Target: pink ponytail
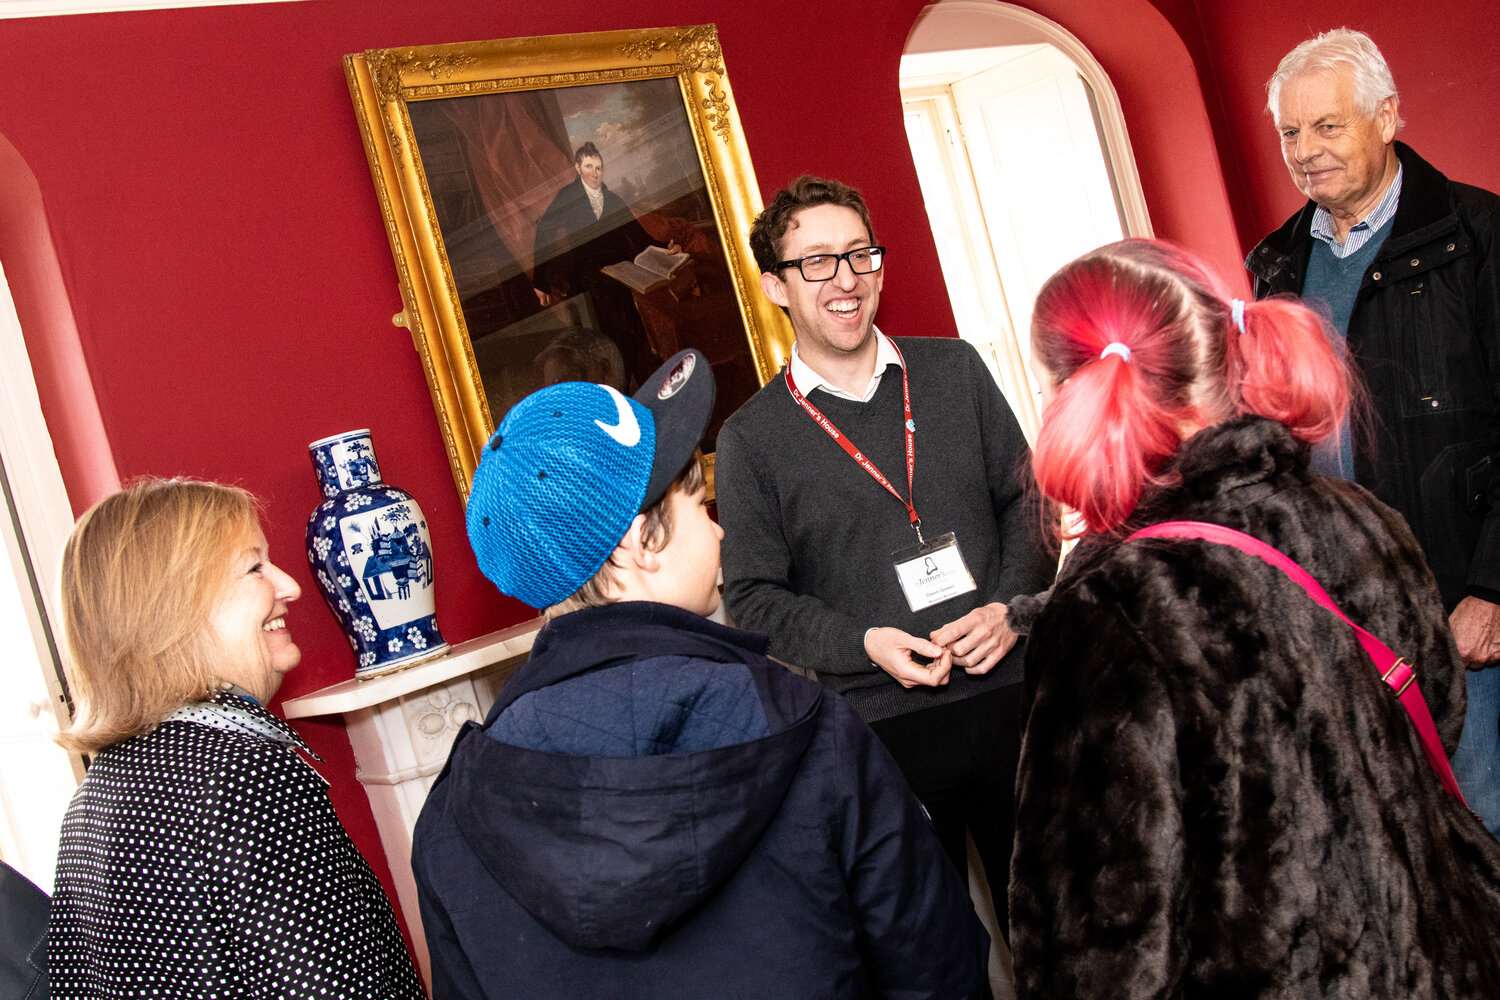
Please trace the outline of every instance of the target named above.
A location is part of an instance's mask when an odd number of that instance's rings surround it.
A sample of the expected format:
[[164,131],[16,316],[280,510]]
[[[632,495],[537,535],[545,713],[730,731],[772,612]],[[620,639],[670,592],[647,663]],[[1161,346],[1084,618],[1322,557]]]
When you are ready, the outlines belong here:
[[1228,383],[1237,387],[1238,410],[1277,420],[1301,441],[1314,443],[1333,436],[1348,418],[1357,381],[1352,374],[1346,351],[1324,320],[1311,309],[1294,299],[1273,299],[1244,305],[1245,333],[1231,329],[1227,343]]
[[1144,484],[1152,480],[1163,461],[1176,451],[1179,441],[1172,414],[1152,399],[1132,353],[1132,361],[1116,357],[1099,358],[1077,369],[1047,408],[1034,453],[1034,470],[1041,492],[1079,511],[1089,530],[1108,531],[1122,524],[1136,505]]
[[[1044,415],[1044,423],[1033,452],[1033,465],[1039,488],[1047,496],[1080,512],[1090,532],[1109,532],[1121,526],[1133,510],[1144,487],[1151,482],[1180,443],[1178,426],[1194,412],[1188,393],[1189,384],[1172,373],[1190,363],[1190,345],[1174,341],[1164,332],[1180,321],[1184,298],[1173,290],[1123,281],[1105,247],[1067,266],[1042,287],[1033,315],[1033,349],[1061,385]],[[1129,357],[1100,356],[1112,342],[1128,347]]]
[[[1078,511],[1086,521],[1085,531],[1105,533],[1123,528],[1147,486],[1167,483],[1170,463],[1187,431],[1245,412],[1280,421],[1302,441],[1315,442],[1334,434],[1346,418],[1354,391],[1348,361],[1317,314],[1291,299],[1242,304],[1243,334],[1224,284],[1200,259],[1168,243],[1129,239],[1094,251],[1062,268],[1042,287],[1033,315],[1032,348],[1057,387],[1033,452],[1033,469],[1043,494]],[[1103,358],[1100,353],[1113,342],[1128,348],[1128,358],[1114,348]]]

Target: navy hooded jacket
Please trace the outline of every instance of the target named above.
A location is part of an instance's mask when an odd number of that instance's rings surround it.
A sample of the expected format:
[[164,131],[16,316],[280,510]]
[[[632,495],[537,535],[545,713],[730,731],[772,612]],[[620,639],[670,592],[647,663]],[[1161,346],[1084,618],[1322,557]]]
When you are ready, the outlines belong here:
[[437,998],[909,998],[987,998],[988,939],[973,912],[963,879],[951,864],[893,760],[844,700],[765,658],[766,639],[660,604],[626,603],[575,612],[551,621],[538,636],[530,660],[507,686],[482,727],[470,724],[460,734],[416,826],[413,857]]

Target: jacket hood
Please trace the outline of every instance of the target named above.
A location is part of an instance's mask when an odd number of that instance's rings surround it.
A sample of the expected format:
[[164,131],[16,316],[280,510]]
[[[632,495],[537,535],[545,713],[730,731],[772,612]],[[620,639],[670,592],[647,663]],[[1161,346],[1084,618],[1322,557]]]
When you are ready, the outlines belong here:
[[[502,743],[472,724],[460,733],[446,772],[448,808],[459,831],[491,876],[526,910],[560,939],[577,948],[644,951],[677,919],[713,894],[737,869],[776,814],[815,731],[823,692],[764,658],[765,638],[721,626],[679,609],[634,602],[575,612],[551,622],[539,635],[531,659],[501,695],[485,723],[487,729],[524,695],[633,661],[670,660],[705,661],[704,672],[739,663],[738,677],[749,675],[748,697],[758,697],[766,721],[765,736],[696,751],[613,756],[577,755]],[[681,661],[661,668],[690,675],[696,664]]]

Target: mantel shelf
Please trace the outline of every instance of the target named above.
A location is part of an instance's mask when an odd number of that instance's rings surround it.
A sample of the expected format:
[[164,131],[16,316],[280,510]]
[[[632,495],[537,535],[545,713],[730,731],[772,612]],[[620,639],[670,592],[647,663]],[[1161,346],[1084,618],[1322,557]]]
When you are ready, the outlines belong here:
[[544,620],[539,617],[511,627],[456,644],[442,657],[402,670],[368,680],[350,679],[284,702],[281,707],[287,719],[343,714],[372,707],[527,654]]

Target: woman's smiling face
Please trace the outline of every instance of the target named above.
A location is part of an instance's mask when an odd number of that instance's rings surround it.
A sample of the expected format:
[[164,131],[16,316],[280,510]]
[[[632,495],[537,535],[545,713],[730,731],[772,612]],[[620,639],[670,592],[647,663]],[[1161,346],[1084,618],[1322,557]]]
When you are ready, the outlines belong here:
[[282,678],[299,664],[302,653],[291,637],[284,618],[289,604],[300,597],[300,587],[290,576],[269,561],[266,540],[258,524],[249,531],[243,543],[234,548],[230,566],[230,579],[208,622],[217,640],[221,659],[215,669],[222,680],[238,685],[265,705],[281,685]]

